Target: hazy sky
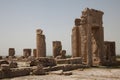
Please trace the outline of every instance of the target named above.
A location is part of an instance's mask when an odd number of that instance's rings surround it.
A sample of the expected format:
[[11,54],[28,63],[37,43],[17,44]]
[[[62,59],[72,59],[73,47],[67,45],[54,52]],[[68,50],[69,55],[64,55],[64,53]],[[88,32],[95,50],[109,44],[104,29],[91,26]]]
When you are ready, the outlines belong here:
[[105,40],[114,41],[116,42],[116,50],[117,54],[120,54],[120,0],[0,0],[0,55],[8,55],[8,48],[15,48],[16,52],[16,55],[23,55],[23,48],[36,48],[36,29],[40,28],[41,29],[42,29],[46,37],[47,55],[51,55],[52,53],[52,41],[53,41],[57,40],[62,42],[63,48],[63,49],[67,50],[67,54],[71,54],[71,37],[72,29],[74,25],[74,20],[75,18],[79,18],[81,15],[81,11],[85,8],[87,7],[92,8],[103,11],[104,13],[103,19],[104,33],[104,38]]

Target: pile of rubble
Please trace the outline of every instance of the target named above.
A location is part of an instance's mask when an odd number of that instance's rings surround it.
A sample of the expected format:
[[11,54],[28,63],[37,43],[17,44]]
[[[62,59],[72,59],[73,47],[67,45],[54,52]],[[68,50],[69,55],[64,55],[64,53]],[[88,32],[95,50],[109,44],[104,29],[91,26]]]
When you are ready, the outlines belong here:
[[68,71],[69,71],[80,68],[84,68],[88,66],[82,64],[81,58],[76,58],[60,59],[49,58],[43,57],[38,57],[40,58],[30,60],[29,66],[20,67],[18,66],[18,62],[14,61],[0,60],[0,79],[5,78],[17,77],[21,76],[32,75],[41,75],[58,73],[58,75],[70,75],[73,73],[69,72],[65,72]]
[[33,59],[30,63],[30,66],[36,66],[40,64],[42,64],[43,67],[54,66],[58,65],[56,64],[56,60],[53,58],[39,57],[41,58],[38,58],[34,60]]

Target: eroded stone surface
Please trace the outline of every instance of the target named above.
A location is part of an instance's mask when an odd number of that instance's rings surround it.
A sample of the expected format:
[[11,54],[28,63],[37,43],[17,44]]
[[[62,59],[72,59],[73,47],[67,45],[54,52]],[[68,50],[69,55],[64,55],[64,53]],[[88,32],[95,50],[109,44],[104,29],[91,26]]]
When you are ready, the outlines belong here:
[[37,55],[35,56],[40,57],[46,57],[46,48],[45,35],[43,35],[43,31],[41,29],[37,29],[36,32],[36,48],[37,46],[36,50],[37,48],[36,53]]
[[[104,47],[104,35],[103,24],[102,17],[104,13],[101,11],[93,9],[86,8],[86,9],[82,11],[82,16],[79,18],[75,19],[75,27],[73,27],[72,32],[72,56],[75,57],[81,57],[84,63],[85,63],[90,66],[96,66],[103,65],[105,60],[104,56],[105,52]],[[110,51],[111,50],[108,50],[106,51]],[[110,52],[109,53],[108,57],[110,54]],[[109,49],[108,47],[107,49]]]
[[9,48],[9,56],[15,56],[15,49],[13,48]]
[[31,56],[31,49],[23,49],[23,55],[25,58],[29,58],[27,57]]
[[62,45],[60,41],[53,41],[53,57],[55,58],[60,55],[60,51],[62,50]]

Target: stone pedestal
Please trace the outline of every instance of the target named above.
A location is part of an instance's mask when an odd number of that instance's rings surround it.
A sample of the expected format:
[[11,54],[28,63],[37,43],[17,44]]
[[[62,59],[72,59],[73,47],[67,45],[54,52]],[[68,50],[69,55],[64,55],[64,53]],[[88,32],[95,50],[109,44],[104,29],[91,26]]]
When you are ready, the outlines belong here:
[[36,32],[36,41],[37,53],[37,57],[46,57],[46,48],[45,35],[44,36],[42,32],[44,32],[40,29],[37,29]]

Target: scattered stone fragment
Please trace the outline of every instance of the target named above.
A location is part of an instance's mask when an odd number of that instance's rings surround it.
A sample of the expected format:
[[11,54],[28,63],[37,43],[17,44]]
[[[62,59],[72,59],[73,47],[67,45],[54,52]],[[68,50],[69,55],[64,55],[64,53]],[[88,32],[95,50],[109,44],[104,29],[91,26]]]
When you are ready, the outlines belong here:
[[10,68],[17,68],[18,66],[19,65],[15,62],[11,61],[9,64]]
[[3,64],[9,64],[9,62],[5,60],[0,60],[0,65]]
[[67,75],[72,75],[72,72],[63,72],[63,75],[69,76]]
[[63,70],[59,70],[57,71],[52,71],[48,74],[52,74],[61,75],[63,74]]
[[34,70],[33,71],[33,75],[45,75],[45,72],[42,65],[41,66],[40,64],[36,66],[38,67]]

